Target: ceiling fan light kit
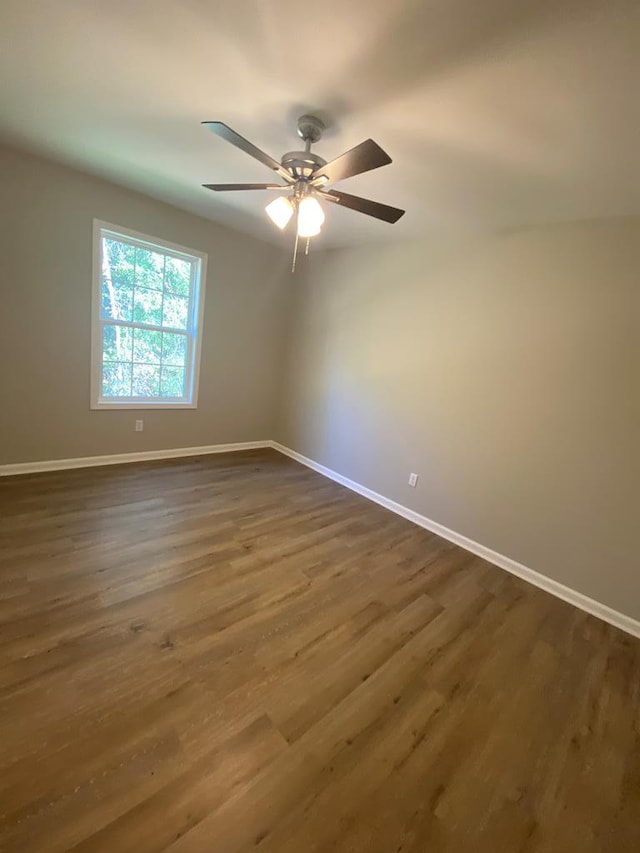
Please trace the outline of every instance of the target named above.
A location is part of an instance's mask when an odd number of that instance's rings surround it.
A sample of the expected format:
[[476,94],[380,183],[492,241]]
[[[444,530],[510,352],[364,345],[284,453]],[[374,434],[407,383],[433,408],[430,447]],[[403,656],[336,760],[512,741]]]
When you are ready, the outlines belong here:
[[298,118],[298,134],[305,142],[305,150],[286,153],[279,162],[262,151],[222,122],[210,121],[201,123],[216,134],[272,169],[286,183],[258,184],[204,184],[203,186],[214,191],[283,190],[288,194],[280,196],[266,206],[266,212],[277,227],[283,230],[296,213],[296,235],[292,271],[295,267],[299,237],[307,240],[306,253],[308,253],[310,238],[319,235],[325,216],[320,200],[335,203],[392,224],[404,214],[403,210],[326,188],[331,184],[391,163],[391,158],[370,138],[329,163],[311,150],[311,145],[321,140],[324,124],[315,116],[305,115]]

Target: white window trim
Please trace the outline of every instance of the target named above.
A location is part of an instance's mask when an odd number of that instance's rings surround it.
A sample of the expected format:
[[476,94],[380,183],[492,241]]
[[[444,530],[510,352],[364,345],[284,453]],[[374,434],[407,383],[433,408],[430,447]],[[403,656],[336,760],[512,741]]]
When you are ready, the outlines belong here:
[[[197,409],[198,399],[203,321],[207,271],[208,254],[94,218],[93,229],[91,359],[91,409],[109,410],[190,409]],[[149,398],[114,399],[113,402],[100,397],[102,366],[102,325],[100,313],[102,276],[101,261],[101,235],[104,230],[130,238],[162,251],[164,249],[199,260],[199,280],[193,294],[192,336],[188,336],[188,358],[193,358],[193,367],[191,373],[191,401],[166,401]],[[195,339],[195,353],[191,352],[191,339]]]

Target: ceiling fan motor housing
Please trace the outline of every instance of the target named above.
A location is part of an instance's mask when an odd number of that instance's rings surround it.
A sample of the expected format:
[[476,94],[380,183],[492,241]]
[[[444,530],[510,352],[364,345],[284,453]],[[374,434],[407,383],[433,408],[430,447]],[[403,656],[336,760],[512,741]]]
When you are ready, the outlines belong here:
[[304,178],[310,176],[317,168],[326,164],[326,160],[316,154],[309,151],[293,151],[283,155],[281,162],[282,166],[290,170],[295,178]]

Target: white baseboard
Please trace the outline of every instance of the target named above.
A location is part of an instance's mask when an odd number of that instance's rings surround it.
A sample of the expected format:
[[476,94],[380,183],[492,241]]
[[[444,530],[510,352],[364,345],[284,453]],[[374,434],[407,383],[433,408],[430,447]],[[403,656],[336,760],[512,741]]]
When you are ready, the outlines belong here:
[[276,442],[270,442],[271,447],[317,472],[395,513],[532,584],[594,616],[636,637],[640,637],[640,621],[617,611],[534,570],[510,558],[480,544],[350,479]]
[[0,465],[0,477],[23,474],[112,465],[143,461],[168,459],[231,452],[270,447],[272,442],[265,440],[261,441],[230,443],[205,446],[166,449],[87,457],[82,457]]

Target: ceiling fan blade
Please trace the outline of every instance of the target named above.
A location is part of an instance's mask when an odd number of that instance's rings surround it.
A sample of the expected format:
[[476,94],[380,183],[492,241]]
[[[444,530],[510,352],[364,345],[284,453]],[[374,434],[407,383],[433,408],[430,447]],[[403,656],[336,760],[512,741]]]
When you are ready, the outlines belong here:
[[322,186],[332,183],[390,164],[392,160],[384,150],[371,139],[368,139],[325,165],[317,168],[311,175],[311,182]]
[[404,215],[405,211],[394,207],[338,191],[333,190],[321,191],[317,194],[327,200],[392,224],[396,222]]
[[201,124],[220,137],[256,159],[277,173],[290,183],[294,181],[289,171],[273,158],[255,146],[239,134],[223,123],[218,121],[206,121]]
[[246,183],[244,184],[204,184],[203,187],[204,187],[217,192],[251,190],[274,190],[278,189],[283,190],[289,190],[290,188],[285,185],[277,184],[256,183],[254,184]]

